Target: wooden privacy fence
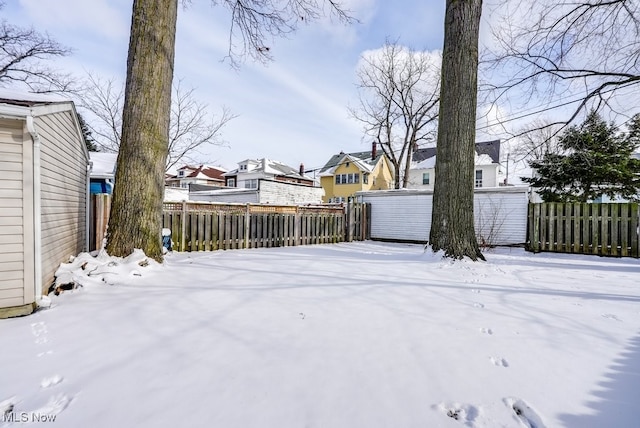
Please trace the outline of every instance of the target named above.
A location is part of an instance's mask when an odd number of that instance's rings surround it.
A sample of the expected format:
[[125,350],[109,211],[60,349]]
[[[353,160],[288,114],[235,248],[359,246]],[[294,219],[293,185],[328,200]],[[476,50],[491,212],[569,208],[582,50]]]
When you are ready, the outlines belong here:
[[640,212],[638,203],[530,203],[528,209],[527,246],[528,251],[539,252],[544,251],[602,255],[600,256],[639,257],[639,222]]
[[313,207],[242,204],[230,204],[187,202],[180,203],[165,203],[163,210],[163,227],[171,229],[172,233],[173,249],[177,251],[208,251],[212,250],[287,246],[342,242],[367,239],[368,235],[367,209],[365,205],[352,203],[345,207],[317,206]]
[[89,238],[90,251],[102,249],[103,240],[106,234],[110,211],[111,203],[111,195],[107,194],[91,194],[90,213],[90,240]]

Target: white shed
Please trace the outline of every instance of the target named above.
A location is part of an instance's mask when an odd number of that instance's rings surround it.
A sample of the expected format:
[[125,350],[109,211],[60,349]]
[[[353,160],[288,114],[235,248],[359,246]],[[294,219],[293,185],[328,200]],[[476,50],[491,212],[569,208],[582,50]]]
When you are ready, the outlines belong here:
[[62,98],[45,95],[15,92],[2,89],[0,93],[0,318],[28,314],[32,312],[41,296],[46,293],[53,280],[58,264],[87,249],[89,170],[89,158],[73,103]]
[[[380,191],[358,192],[357,197],[363,202],[371,204],[370,234],[371,239],[427,243],[429,236],[432,216],[433,190],[400,189]],[[474,207],[475,231],[480,244],[491,245],[513,245],[525,243],[526,239],[528,196],[529,191],[527,187],[506,186],[497,188],[478,188],[474,190]]]

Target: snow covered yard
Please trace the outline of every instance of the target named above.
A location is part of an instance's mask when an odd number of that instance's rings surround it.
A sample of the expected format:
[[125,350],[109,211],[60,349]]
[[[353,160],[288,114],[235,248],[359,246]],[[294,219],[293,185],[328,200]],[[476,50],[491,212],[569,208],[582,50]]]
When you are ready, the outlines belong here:
[[53,297],[51,307],[26,318],[0,320],[0,427],[22,426],[42,417],[55,417],[56,427],[347,427],[640,427],[640,266],[639,260],[527,253],[520,249],[497,249],[487,253],[488,263],[451,262],[423,250],[422,246],[366,242],[345,244],[168,255],[164,265],[137,266],[136,259],[130,264],[96,264],[84,287]]

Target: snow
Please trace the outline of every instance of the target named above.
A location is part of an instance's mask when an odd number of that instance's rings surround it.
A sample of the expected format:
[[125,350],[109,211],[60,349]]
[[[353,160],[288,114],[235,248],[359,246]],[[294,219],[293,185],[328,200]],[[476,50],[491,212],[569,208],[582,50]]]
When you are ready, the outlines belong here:
[[14,90],[5,88],[0,88],[0,99],[18,101],[25,101],[39,103],[56,103],[69,102],[70,100],[61,96],[56,94],[44,93],[35,93],[31,92],[19,91]]
[[93,164],[91,173],[91,177],[102,178],[114,178],[117,159],[117,153],[90,152],[90,158]]
[[449,261],[416,245],[363,242],[328,245],[191,253],[170,253],[161,266],[138,252],[125,259],[83,254],[60,269],[60,276],[83,285],[50,298],[50,307],[27,317],[1,320],[0,385],[0,427],[23,426],[18,418],[56,417],[57,426],[72,427],[349,427],[640,427],[640,406],[636,405],[640,383],[640,297],[638,260],[555,254],[531,254],[519,249],[502,248],[486,251],[488,262]]

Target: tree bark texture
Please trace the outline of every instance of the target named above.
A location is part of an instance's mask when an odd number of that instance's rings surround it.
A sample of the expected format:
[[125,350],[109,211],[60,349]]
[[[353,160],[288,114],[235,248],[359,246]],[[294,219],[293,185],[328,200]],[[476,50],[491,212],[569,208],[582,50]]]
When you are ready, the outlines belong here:
[[168,149],[171,91],[173,75],[177,10],[177,0],[134,0],[129,49],[122,124],[122,137],[118,155],[113,198],[107,240],[107,250],[110,255],[125,257],[137,248],[141,249],[150,257],[162,262],[161,223],[165,165]]
[[484,259],[478,245],[474,227],[474,178],[475,137],[477,93],[478,45],[482,0],[446,0],[445,31],[441,77],[441,90],[435,172],[433,211],[429,242],[434,251],[444,250],[446,256],[456,259],[468,257],[473,260]]

